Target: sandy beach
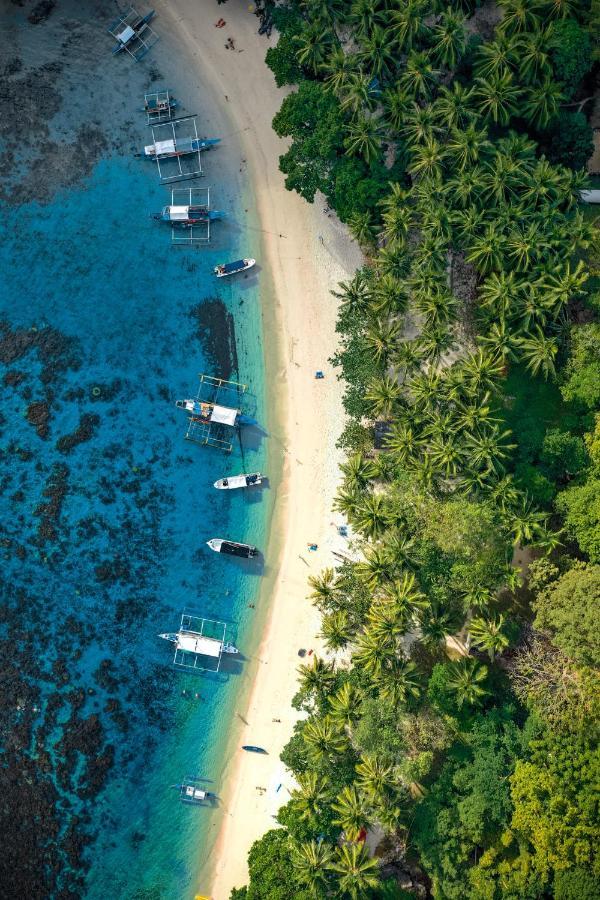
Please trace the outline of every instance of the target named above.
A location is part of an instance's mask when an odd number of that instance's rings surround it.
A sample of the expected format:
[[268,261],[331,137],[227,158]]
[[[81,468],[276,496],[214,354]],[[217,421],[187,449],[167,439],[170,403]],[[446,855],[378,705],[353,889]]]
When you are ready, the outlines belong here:
[[[227,104],[226,111],[239,133],[235,140],[241,145],[262,230],[261,275],[265,342],[277,342],[267,348],[267,379],[272,388],[271,453],[283,455],[283,476],[277,494],[267,561],[276,568],[266,630],[258,652],[259,662],[247,707],[239,711],[246,721],[238,743],[260,745],[269,752],[264,756],[239,752],[233,759],[222,794],[224,816],[216,845],[197,891],[219,900],[228,899],[231,888],[247,882],[247,853],[253,841],[274,825],[273,813],[289,798],[289,785],[278,756],[290,735],[297,715],[289,704],[295,692],[299,648],[318,650],[318,615],[307,599],[307,576],[332,563],[331,550],[342,547],[330,508],[338,477],[339,451],[334,447],[342,426],[341,389],[328,361],[335,346],[336,303],[329,290],[360,266],[361,254],[338,221],[327,216],[318,200],[312,206],[285,189],[277,161],[286,146],[271,130],[271,121],[284,96],[263,61],[270,42],[256,33],[259,23],[250,4],[234,0],[220,6],[213,2],[173,1],[157,4],[158,20],[193,55],[204,90],[213,94],[216,104]],[[321,368],[327,377],[317,381],[313,375]],[[214,25],[223,16],[227,25],[219,30]],[[316,553],[307,550],[309,541],[319,545]],[[232,37],[236,50],[226,49],[225,44]]]

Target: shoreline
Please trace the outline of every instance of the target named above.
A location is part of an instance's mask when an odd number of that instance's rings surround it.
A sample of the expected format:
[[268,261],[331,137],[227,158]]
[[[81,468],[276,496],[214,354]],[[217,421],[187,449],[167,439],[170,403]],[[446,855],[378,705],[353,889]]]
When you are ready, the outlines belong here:
[[[266,384],[279,388],[266,396],[270,427],[268,458],[273,471],[280,469],[281,479],[270,502],[268,551],[269,571],[259,593],[259,607],[268,602],[262,633],[253,635],[257,648],[250,681],[241,691],[238,715],[249,723],[235,722],[225,755],[221,812],[203,850],[206,857],[199,869],[198,892],[219,900],[227,900],[231,889],[247,882],[247,853],[252,843],[274,824],[273,814],[289,797],[279,755],[300,715],[290,706],[296,687],[299,648],[318,650],[319,615],[307,600],[307,578],[332,562],[330,550],[340,546],[330,510],[337,483],[340,452],[334,446],[342,428],[343,414],[338,382],[327,361],[335,346],[336,304],[329,291],[361,264],[361,254],[337,220],[324,217],[318,203],[311,205],[285,189],[277,160],[285,145],[271,130],[271,121],[286,92],[277,88],[263,58],[273,42],[257,34],[258,20],[246,4],[231,0],[225,7],[207,3],[198,9],[187,0],[175,0],[167,7],[157,4],[163,30],[170,19],[173,31],[197,61],[197,72],[210,95],[226,97],[226,112],[239,135],[261,230],[261,293]],[[244,754],[234,748],[241,743],[259,744],[268,750],[268,756]],[[229,36],[235,39],[236,51],[226,51],[224,45]],[[323,369],[327,376],[322,382],[314,379],[314,370]],[[316,554],[305,551],[308,541],[319,544]],[[214,23],[222,15],[227,27],[215,30]]]

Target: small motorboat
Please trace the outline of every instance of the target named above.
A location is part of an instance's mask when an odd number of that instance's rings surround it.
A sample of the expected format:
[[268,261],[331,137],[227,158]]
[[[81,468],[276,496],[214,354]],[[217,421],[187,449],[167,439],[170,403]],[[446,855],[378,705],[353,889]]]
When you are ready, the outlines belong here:
[[242,748],[244,751],[256,753],[261,754],[267,754],[267,751],[263,748],[258,746],[252,745],[243,745]]
[[258,548],[244,543],[229,541],[222,539],[214,538],[206,542],[210,549],[216,552],[243,558],[252,558],[258,556]]
[[229,263],[220,264],[214,267],[214,272],[218,278],[229,276],[251,268],[256,264],[256,260],[252,258],[245,258]]
[[261,473],[253,473],[251,474],[244,474],[233,476],[225,477],[214,482],[214,487],[221,490],[229,490],[254,486],[262,484],[262,477]]

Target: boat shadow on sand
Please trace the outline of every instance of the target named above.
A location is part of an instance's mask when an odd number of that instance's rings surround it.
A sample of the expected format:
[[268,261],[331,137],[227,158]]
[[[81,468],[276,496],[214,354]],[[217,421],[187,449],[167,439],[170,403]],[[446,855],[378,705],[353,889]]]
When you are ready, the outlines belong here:
[[[267,572],[264,556],[259,550],[257,555],[251,558],[239,557],[222,553],[218,554],[220,563],[224,566],[232,566],[242,573],[255,577],[263,577]],[[200,547],[194,555],[194,561],[201,563],[205,562],[207,558],[206,554],[213,554],[212,550]]]

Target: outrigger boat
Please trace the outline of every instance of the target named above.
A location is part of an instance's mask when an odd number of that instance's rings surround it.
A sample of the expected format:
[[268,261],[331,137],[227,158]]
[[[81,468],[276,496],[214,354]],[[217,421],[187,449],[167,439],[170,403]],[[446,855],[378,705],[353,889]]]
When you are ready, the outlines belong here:
[[154,31],[150,27],[149,23],[155,16],[156,11],[152,10],[142,17],[134,7],[130,8],[111,24],[107,29],[116,41],[112,53],[117,54],[125,49],[137,62],[145,55],[158,38]]
[[254,473],[252,474],[244,474],[233,476],[225,477],[214,482],[214,487],[221,490],[229,490],[248,487],[262,484],[262,475],[259,473]]
[[172,786],[176,789],[180,791],[180,800],[185,803],[196,805],[200,805],[215,798],[215,794],[198,787],[199,779],[188,778],[182,784]]
[[187,155],[209,149],[216,145],[220,142],[221,138],[209,139],[204,139],[187,137],[179,139],[172,138],[167,140],[157,141],[144,147],[144,153],[137,156],[144,156],[151,159],[165,159],[174,158]]
[[185,410],[196,420],[207,423],[213,423],[225,425],[232,427],[238,427],[256,424],[256,421],[250,417],[243,414],[238,410],[218,405],[218,404],[196,399],[185,399],[176,401],[177,408]]
[[255,558],[258,554],[258,548],[244,543],[229,541],[217,538],[214,538],[206,542],[210,549],[216,552],[243,558]]
[[219,264],[214,267],[214,272],[218,278],[229,276],[251,268],[256,264],[256,260],[252,258],[245,258],[229,263]]
[[206,205],[191,205],[168,205],[164,206],[160,213],[153,214],[153,219],[170,223],[173,227],[190,228],[200,224],[215,221],[223,218],[225,213],[218,210],[212,210]]
[[179,105],[177,99],[171,96],[169,90],[145,93],[144,100],[144,106],[142,111],[146,113],[148,124],[159,124],[163,122],[171,120],[172,113]]
[[240,652],[230,641],[226,640],[226,633],[227,627],[225,623],[207,619],[184,612],[181,617],[180,629],[176,632],[162,633],[158,637],[175,644],[174,664],[182,668],[209,671],[219,671],[221,660],[223,654],[235,655]]

